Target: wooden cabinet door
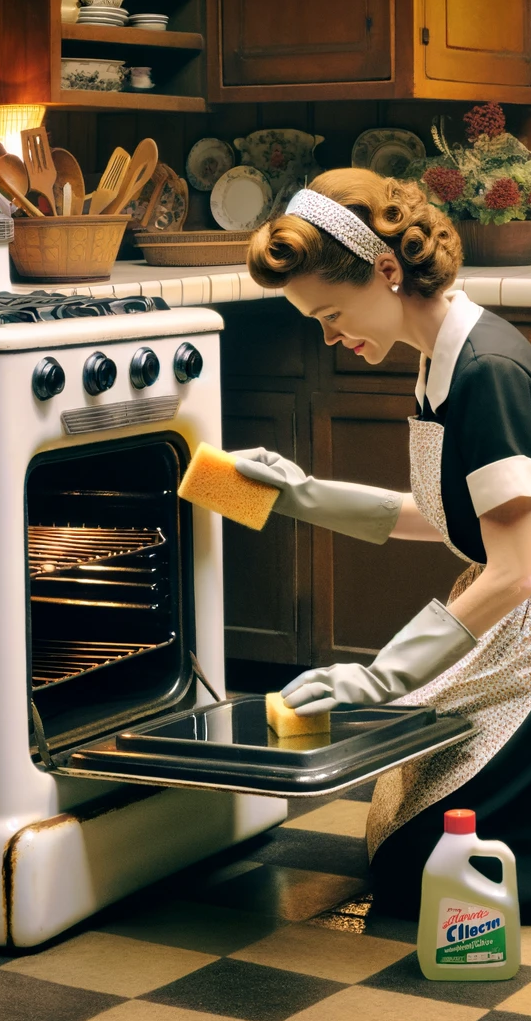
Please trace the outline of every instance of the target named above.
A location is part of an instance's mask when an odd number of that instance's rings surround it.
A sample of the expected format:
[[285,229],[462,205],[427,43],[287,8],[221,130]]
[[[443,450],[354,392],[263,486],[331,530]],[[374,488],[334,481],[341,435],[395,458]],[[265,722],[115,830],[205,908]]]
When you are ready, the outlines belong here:
[[[441,544],[390,539],[381,547],[320,529],[313,528],[313,563],[312,664],[322,665],[373,656],[403,625],[435,596],[445,601],[454,580],[466,565]],[[401,395],[341,393],[313,394],[312,408],[313,474],[317,477],[381,486],[409,492],[408,416],[415,413],[415,398]]]
[[429,32],[429,39],[425,48],[425,69],[427,78],[449,81],[522,86],[531,85],[531,0],[429,0],[425,0],[425,22]]
[[391,78],[391,0],[331,0],[328,4],[318,0],[267,0],[266,4],[252,0],[221,0],[221,38],[223,54],[223,86],[297,84],[385,80]]
[[[226,655],[233,658],[283,663],[309,663],[310,594],[309,589],[309,527],[295,523],[292,519],[273,513],[262,532],[256,532],[228,520],[224,520],[225,638]],[[264,446],[295,460],[295,398],[293,394],[228,391],[224,394],[223,439],[224,449],[230,450]]]

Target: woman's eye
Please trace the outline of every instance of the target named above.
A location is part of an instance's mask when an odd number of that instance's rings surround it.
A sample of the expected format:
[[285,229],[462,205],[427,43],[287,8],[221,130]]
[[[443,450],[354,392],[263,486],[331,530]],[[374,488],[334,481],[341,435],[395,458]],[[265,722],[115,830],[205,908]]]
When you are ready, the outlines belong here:
[[340,313],[334,313],[324,317],[326,321],[330,322],[334,322],[338,317]]

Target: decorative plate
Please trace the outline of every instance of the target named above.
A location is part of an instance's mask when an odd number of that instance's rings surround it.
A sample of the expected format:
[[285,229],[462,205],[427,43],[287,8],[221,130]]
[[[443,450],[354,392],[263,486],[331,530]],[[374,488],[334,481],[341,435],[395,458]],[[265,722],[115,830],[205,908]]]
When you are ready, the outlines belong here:
[[253,132],[245,138],[234,139],[234,145],[241,153],[242,165],[252,166],[266,174],[275,196],[288,181],[295,181],[301,189],[323,170],[314,158],[314,149],[324,140],[323,136],[310,134],[294,129],[273,129]]
[[144,229],[160,232],[172,232],[181,231],[188,212],[188,186],[186,181],[177,175],[171,167],[159,162],[151,178],[144,186],[139,196],[130,203],[126,211],[133,218],[130,227],[136,229],[140,226]]
[[352,167],[362,167],[370,169],[384,176],[402,177],[411,161],[425,158],[426,154],[424,146],[420,138],[407,129],[395,129],[371,129],[364,132],[356,139],[352,150],[351,163]]
[[273,199],[272,189],[266,177],[257,169],[247,166],[239,166],[226,172],[215,185],[211,195],[211,209],[215,220],[226,230],[253,230],[266,220],[271,210]]
[[196,189],[200,191],[211,191],[220,177],[233,167],[235,162],[234,151],[228,143],[216,138],[202,138],[192,147],[186,162],[186,171],[189,182]]

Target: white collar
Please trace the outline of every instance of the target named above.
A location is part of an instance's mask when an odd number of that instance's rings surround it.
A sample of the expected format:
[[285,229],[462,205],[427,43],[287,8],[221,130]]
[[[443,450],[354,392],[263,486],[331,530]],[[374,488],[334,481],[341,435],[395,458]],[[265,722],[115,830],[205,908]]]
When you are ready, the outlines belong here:
[[435,412],[447,398],[453,373],[458,357],[465,342],[484,310],[469,299],[464,291],[457,291],[451,299],[450,306],[441,326],[435,342],[427,386],[425,382],[426,368],[426,355],[422,354],[420,359],[419,374],[415,390],[417,400],[422,408],[425,394],[427,396],[431,409]]

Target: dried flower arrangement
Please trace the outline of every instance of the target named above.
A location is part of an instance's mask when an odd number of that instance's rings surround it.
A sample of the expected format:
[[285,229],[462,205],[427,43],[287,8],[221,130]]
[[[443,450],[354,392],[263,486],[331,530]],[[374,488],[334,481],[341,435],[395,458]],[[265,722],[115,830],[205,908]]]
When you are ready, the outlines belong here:
[[463,118],[469,145],[448,145],[444,132],[444,117],[432,126],[432,138],[442,155],[409,165],[407,176],[413,176],[423,183],[432,202],[438,205],[455,221],[475,219],[484,224],[503,224],[513,220],[531,220],[531,152],[514,136],[505,130],[505,117],[500,104],[490,102],[473,108]]

